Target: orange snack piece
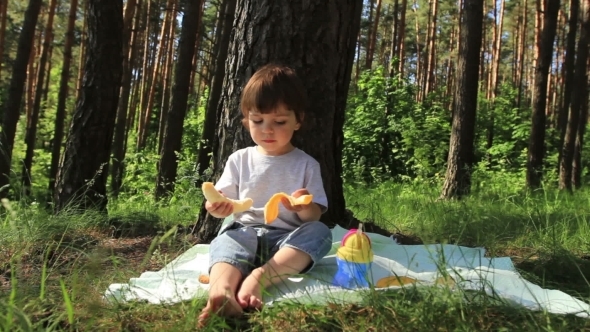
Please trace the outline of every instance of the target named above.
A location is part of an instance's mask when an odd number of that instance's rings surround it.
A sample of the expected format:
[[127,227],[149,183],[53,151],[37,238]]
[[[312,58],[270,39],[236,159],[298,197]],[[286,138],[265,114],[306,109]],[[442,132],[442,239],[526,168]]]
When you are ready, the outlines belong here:
[[273,195],[265,205],[264,210],[264,216],[265,224],[269,224],[273,222],[278,216],[279,212],[279,205],[281,202],[281,198],[286,197],[293,206],[298,205],[306,205],[311,203],[314,195],[303,195],[296,198],[283,192]]

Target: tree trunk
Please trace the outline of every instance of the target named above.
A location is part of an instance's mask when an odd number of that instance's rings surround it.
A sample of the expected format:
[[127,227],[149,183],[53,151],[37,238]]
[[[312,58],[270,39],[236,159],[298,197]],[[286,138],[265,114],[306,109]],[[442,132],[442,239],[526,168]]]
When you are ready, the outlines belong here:
[[20,111],[29,60],[34,40],[36,26],[42,2],[41,0],[30,0],[25,15],[19,38],[16,56],[13,64],[12,75],[8,92],[8,96],[5,104],[1,108],[3,112],[2,133],[0,133],[0,166],[0,197],[6,197],[8,193],[7,187],[10,182],[10,177],[12,153],[17,124],[20,116]]
[[452,198],[460,198],[470,192],[471,182],[471,170],[474,160],[474,137],[477,103],[479,71],[479,61],[482,38],[483,4],[483,0],[465,0],[463,11],[464,15],[461,21],[461,42],[459,52],[459,60],[457,68],[457,75],[455,95],[455,105],[446,173],[441,198],[447,199]]
[[44,87],[46,69],[49,53],[50,44],[53,38],[53,22],[57,0],[50,0],[49,9],[44,35],[44,39],[37,71],[36,86],[31,116],[26,125],[25,140],[26,148],[25,157],[23,161],[21,176],[21,180],[23,188],[23,195],[28,197],[31,193],[31,176],[30,172],[32,165],[37,134],[37,129],[38,121],[40,116],[41,100],[44,93],[43,89]]
[[[172,59],[174,58],[174,52],[176,51],[174,43],[176,26],[176,12],[177,2],[175,1],[172,8],[171,23],[169,26],[169,30],[166,37],[166,48],[163,72],[162,77],[162,88],[161,92],[162,96],[158,125],[157,149],[158,153],[161,151],[167,115],[169,108],[171,89],[170,87],[172,78],[172,71],[174,67]],[[191,70],[192,68],[192,58],[191,60]],[[189,80],[189,88],[190,86],[190,78]]]
[[[565,57],[563,65],[564,71],[563,101],[557,116],[557,126],[560,136],[558,147],[565,148],[564,141],[568,125],[568,117],[571,98],[573,88],[574,74],[574,66],[576,42],[577,27],[579,12],[579,0],[570,0],[570,12],[568,24],[568,31],[566,44]],[[561,174],[561,163],[563,150],[561,148],[558,160]],[[561,181],[561,175],[560,176],[560,187],[562,186]],[[570,182],[568,177],[567,183]]]
[[430,92],[434,90],[435,83],[436,59],[436,42],[437,28],[438,6],[438,0],[436,0],[431,2],[431,12],[429,25],[428,48],[428,53],[426,63],[423,98],[425,98]]
[[[587,65],[590,41],[590,3],[586,0],[582,8],[582,21],[575,63],[575,73],[574,84],[576,88],[571,95],[571,104],[562,157],[560,165],[560,175],[559,188],[572,190],[572,184],[578,189],[580,186],[581,170],[582,166],[581,161],[581,157],[583,142],[587,120],[588,96],[587,86],[588,82],[588,70]],[[572,166],[576,168],[575,172],[572,170]],[[571,165],[573,161],[575,165]]]
[[48,201],[52,200],[55,184],[55,179],[58,167],[64,131],[64,125],[66,110],[66,103],[69,87],[70,69],[72,57],[72,47],[74,35],[74,29],[78,4],[78,0],[71,0],[70,4],[64,48],[62,68],[60,76],[60,84],[57,98],[57,105],[55,119],[54,135],[52,142],[52,150],[49,177],[48,194]]
[[376,6],[374,22],[371,22],[372,26],[371,33],[369,37],[368,47],[367,51],[366,68],[371,70],[375,49],[377,32],[379,25],[380,16],[382,1],[380,0],[376,0],[377,2]]
[[217,112],[220,99],[222,92],[223,81],[225,76],[225,63],[227,58],[231,32],[237,0],[224,0],[224,11],[219,18],[221,23],[218,29],[221,35],[217,39],[216,48],[214,51],[216,62],[214,67],[215,75],[213,77],[203,125],[203,130],[198,154],[197,165],[198,180],[196,184],[199,189],[205,172],[210,165],[213,142],[216,138],[215,128],[217,128],[216,120],[218,112]]
[[[123,39],[123,54],[122,81],[120,94],[118,102],[116,121],[113,143],[113,155],[111,169],[111,189],[113,197],[117,197],[122,183],[124,165],[127,116],[129,107],[129,100],[132,83],[131,82],[132,72],[137,50],[136,43],[137,36],[139,32],[139,25],[141,18],[143,1],[129,0],[126,5],[124,14]],[[133,22],[133,16],[136,16]]]
[[0,79],[1,77],[1,72],[4,61],[5,34],[6,30],[7,14],[8,0],[0,0]]
[[537,46],[539,56],[535,70],[535,80],[531,131],[529,140],[527,169],[526,178],[527,186],[532,189],[538,188],[541,184],[545,144],[546,103],[548,72],[552,61],[553,45],[556,32],[557,18],[559,7],[559,0],[547,0],[547,5],[545,9],[542,32]]
[[151,83],[147,97],[147,104],[145,108],[142,108],[142,113],[138,122],[138,134],[137,149],[142,150],[146,144],[148,133],[148,128],[151,118],[153,105],[155,98],[156,87],[160,82],[160,72],[164,48],[165,35],[168,31],[172,15],[171,9],[175,0],[168,0],[166,6],[166,14],[162,26],[159,40],[159,44],[156,51],[156,55],[154,59],[154,67],[153,67]]
[[160,154],[160,160],[158,164],[158,173],[155,193],[156,199],[161,199],[173,192],[176,179],[178,162],[177,157],[177,153],[181,151],[184,118],[186,114],[192,63],[195,47],[194,47],[200,22],[194,18],[199,17],[199,13],[201,6],[201,1],[189,1],[186,5],[183,17],[178,50],[178,57],[175,68],[171,107],[167,114],[167,118],[162,147]]
[[[588,106],[589,106],[587,102],[583,102],[580,109],[580,117],[581,121],[579,123],[574,153],[573,169],[572,171],[573,175],[572,180],[573,185],[576,189],[580,188],[582,184],[581,180],[583,167],[582,162],[582,150],[584,142],[584,139],[586,128],[588,121]],[[589,96],[588,90],[588,86],[590,82],[587,81],[585,86],[580,86],[581,96],[581,100],[588,100]],[[590,57],[587,62],[586,67],[589,68],[590,66]]]
[[79,51],[78,71],[77,75],[76,86],[76,100],[79,100],[81,92],[83,80],[84,76],[83,77],[84,71],[84,60],[86,56],[87,41],[88,35],[88,24],[86,19],[88,10],[88,2],[82,2],[83,10],[83,25],[81,33]]
[[401,14],[400,20],[398,26],[399,26],[399,30],[397,38],[397,53],[399,60],[398,72],[402,78],[404,75],[405,53],[405,40],[406,20],[407,4],[407,0],[402,0],[401,11],[400,16]]
[[92,208],[106,212],[107,201],[106,190],[106,182],[108,174],[108,166],[112,142],[123,67],[123,9],[122,0],[88,0],[87,5],[88,38],[84,69],[85,73],[80,96],[72,120],[64,153],[57,176],[55,195],[55,208],[57,212]]
[[522,17],[520,23],[519,42],[518,55],[517,84],[517,98],[516,105],[519,109],[521,107],[522,99],[523,82],[525,71],[525,67],[524,63],[525,57],[525,50],[527,31],[527,16],[527,0],[522,0],[524,1],[522,7],[523,8]]
[[[279,62],[292,66],[298,73],[307,89],[309,104],[305,121],[309,128],[298,134],[299,138],[294,140],[295,144],[318,160],[321,166],[324,185],[329,203],[329,209],[322,217],[322,221],[331,226],[338,224],[348,227],[346,216],[341,177],[342,168],[341,157],[343,134],[344,112],[354,57],[355,43],[359,30],[362,1],[358,0],[326,1],[322,0],[304,1],[282,0],[271,2],[260,0],[238,1],[234,23],[234,32],[230,43],[229,56],[227,61],[218,129],[219,146],[213,148],[213,174],[210,180],[215,182],[222,173],[226,160],[232,152],[252,144],[250,136],[243,126],[239,103],[241,89],[257,68],[270,62]],[[221,224],[203,211],[196,227],[199,239],[207,241],[213,239]],[[265,36],[265,38],[253,38],[249,36]]]

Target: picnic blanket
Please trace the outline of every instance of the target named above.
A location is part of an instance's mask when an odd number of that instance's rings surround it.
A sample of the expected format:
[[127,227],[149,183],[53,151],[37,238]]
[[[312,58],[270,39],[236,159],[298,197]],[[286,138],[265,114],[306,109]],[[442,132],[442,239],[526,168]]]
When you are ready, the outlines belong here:
[[[445,285],[459,291],[472,290],[481,291],[532,310],[542,310],[553,313],[564,314],[574,314],[581,317],[590,318],[590,305],[559,290],[544,289],[526,280],[518,273],[509,257],[485,258],[485,249],[444,244],[416,245],[399,245],[393,238],[371,233],[365,233],[370,237],[374,252],[374,259],[369,276],[375,284],[379,279],[390,276],[407,277],[418,280],[411,287],[432,287],[440,284],[441,277],[445,276],[451,277],[453,282]],[[198,281],[199,276],[207,273],[209,257],[209,244],[200,244],[194,246],[169,263],[159,271],[147,271],[136,278],[132,278],[126,283],[111,284],[105,292],[104,298],[109,301],[123,302],[132,301],[145,301],[156,304],[171,304],[194,299],[199,297],[206,298],[209,286]],[[340,240],[348,230],[337,226],[332,229],[334,242],[331,251],[307,275],[290,278],[269,289],[264,296],[265,305],[271,305],[275,301],[294,300],[305,303],[324,303],[329,302],[342,303],[359,302],[362,298],[362,289],[351,290],[333,286],[331,282],[337,268],[335,254],[340,245]],[[375,289],[398,289],[408,285]]]

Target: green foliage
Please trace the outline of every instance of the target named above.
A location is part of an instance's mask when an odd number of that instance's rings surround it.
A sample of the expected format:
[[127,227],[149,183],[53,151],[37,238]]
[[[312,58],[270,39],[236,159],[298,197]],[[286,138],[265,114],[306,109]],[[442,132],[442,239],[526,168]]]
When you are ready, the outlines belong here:
[[416,102],[412,85],[398,77],[390,78],[385,76],[383,66],[373,70],[364,72],[359,79],[356,91],[350,91],[347,105],[344,132],[343,164],[347,166],[343,171],[345,180],[369,183],[378,182],[388,179],[402,180],[412,178],[428,178],[437,174],[446,161],[446,152],[448,148],[448,138],[449,126],[449,112],[443,108],[441,104],[433,100],[428,101],[429,108]]

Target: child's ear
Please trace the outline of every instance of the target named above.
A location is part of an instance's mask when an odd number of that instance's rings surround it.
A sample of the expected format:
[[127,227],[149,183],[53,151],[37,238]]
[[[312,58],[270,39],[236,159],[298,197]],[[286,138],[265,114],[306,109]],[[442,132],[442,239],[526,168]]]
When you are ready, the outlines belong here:
[[299,117],[299,119],[295,127],[295,130],[299,130],[301,127],[301,125],[304,120],[304,114],[300,114]]

